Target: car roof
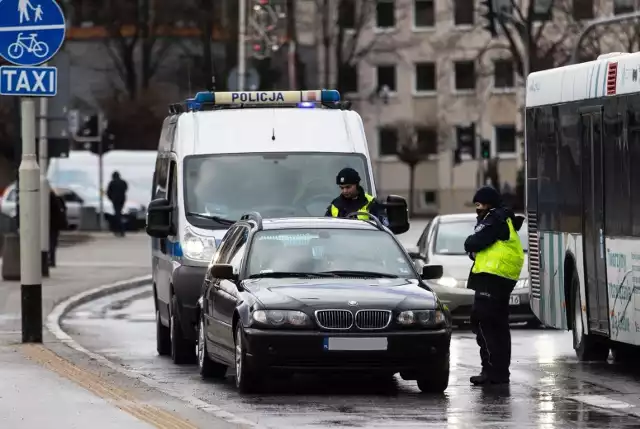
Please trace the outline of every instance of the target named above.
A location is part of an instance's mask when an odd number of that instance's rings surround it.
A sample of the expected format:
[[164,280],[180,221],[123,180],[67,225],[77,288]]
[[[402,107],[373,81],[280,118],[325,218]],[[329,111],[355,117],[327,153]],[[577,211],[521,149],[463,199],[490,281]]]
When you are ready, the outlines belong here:
[[269,230],[298,229],[316,228],[329,229],[376,230],[380,230],[374,225],[367,221],[351,219],[324,217],[302,217],[300,218],[275,218],[263,219],[262,224],[262,230]]
[[[441,223],[453,223],[458,222],[471,221],[475,222],[477,218],[476,213],[459,213],[457,214],[446,214],[437,216],[437,220]],[[519,213],[516,213],[517,216],[525,216]],[[526,223],[526,216],[525,221]]]

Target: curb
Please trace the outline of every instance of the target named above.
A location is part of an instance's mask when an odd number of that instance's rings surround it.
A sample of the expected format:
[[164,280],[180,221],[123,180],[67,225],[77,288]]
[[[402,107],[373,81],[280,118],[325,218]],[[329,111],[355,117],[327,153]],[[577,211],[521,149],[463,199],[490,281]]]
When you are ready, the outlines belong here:
[[45,326],[58,341],[98,362],[103,365],[125,376],[141,382],[198,410],[203,411],[225,422],[238,425],[243,428],[264,429],[264,427],[255,422],[237,416],[217,406],[201,400],[193,396],[187,396],[179,394],[163,384],[134,370],[130,370],[109,360],[105,357],[86,349],[78,343],[62,329],[61,323],[63,318],[74,309],[86,303],[114,294],[126,291],[147,285],[152,282],[152,275],[146,275],[101,286],[70,297],[57,304],[47,317]]

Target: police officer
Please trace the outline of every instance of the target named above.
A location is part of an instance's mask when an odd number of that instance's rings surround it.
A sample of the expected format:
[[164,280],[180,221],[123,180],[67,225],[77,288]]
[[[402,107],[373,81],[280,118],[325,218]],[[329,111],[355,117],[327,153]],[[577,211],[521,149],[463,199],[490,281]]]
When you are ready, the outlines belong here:
[[[351,213],[361,211],[370,213],[380,219],[383,224],[388,224],[385,213],[384,207],[376,201],[374,197],[366,193],[360,185],[361,178],[356,170],[347,166],[339,172],[336,178],[336,182],[340,189],[341,195],[334,199],[327,209],[325,216],[330,217],[344,217]],[[366,220],[368,216],[359,214],[358,218]]]
[[478,190],[473,199],[478,217],[475,232],[465,240],[465,250],[474,261],[467,287],[476,291],[471,318],[472,329],[475,334],[479,346],[483,372],[469,379],[475,385],[509,383],[510,374],[509,370],[511,355],[511,340],[509,322],[509,299],[519,277],[524,263],[524,252],[517,232],[522,226],[524,218],[516,215],[503,205],[501,196],[493,187],[485,186]]

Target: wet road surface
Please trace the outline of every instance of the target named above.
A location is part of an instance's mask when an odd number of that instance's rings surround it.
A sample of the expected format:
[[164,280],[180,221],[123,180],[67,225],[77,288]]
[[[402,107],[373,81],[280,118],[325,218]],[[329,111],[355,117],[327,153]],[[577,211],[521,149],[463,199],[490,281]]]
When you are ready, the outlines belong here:
[[160,358],[155,351],[154,313],[151,287],[148,286],[85,304],[69,314],[64,324],[64,329],[83,346],[129,369],[140,373],[162,384],[168,392],[198,398],[236,416],[255,422],[261,427],[279,428],[401,428],[422,427],[445,428],[640,428],[640,418],[629,414],[634,412],[640,416],[640,383],[635,382],[637,376],[611,364],[578,364],[571,346],[571,333],[550,330],[536,330],[514,327],[512,378],[510,387],[481,388],[470,386],[468,378],[478,372],[478,353],[474,335],[468,331],[456,331],[452,342],[450,386],[443,396],[422,395],[413,381],[404,381],[399,377],[383,383],[366,378],[330,379],[311,376],[297,377],[289,381],[275,381],[267,393],[259,395],[239,395],[234,388],[232,369],[224,382],[201,381],[196,365],[174,366],[168,358]]

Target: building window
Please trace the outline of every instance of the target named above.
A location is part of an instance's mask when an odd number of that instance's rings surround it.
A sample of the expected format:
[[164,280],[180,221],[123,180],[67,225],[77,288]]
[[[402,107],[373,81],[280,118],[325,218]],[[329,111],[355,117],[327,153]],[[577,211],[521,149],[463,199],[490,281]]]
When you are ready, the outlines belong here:
[[434,27],[435,23],[435,11],[434,0],[414,0],[414,5],[413,9],[414,15],[414,27],[417,28]]
[[438,136],[437,129],[432,127],[417,127],[416,132],[417,142],[420,153],[427,155],[432,155],[438,153]]
[[385,29],[386,28],[391,28],[395,27],[395,7],[394,0],[377,0],[376,7],[376,27]]
[[594,18],[594,0],[573,0],[573,16],[575,20],[589,20]]
[[634,12],[635,8],[635,0],[614,0],[614,14],[621,14]]
[[475,65],[474,61],[460,61],[455,63],[455,89],[460,91],[461,90],[463,91],[474,90],[476,86]]
[[494,63],[494,88],[504,89],[509,88],[513,88],[515,85],[515,80],[514,65],[512,60],[495,60]]
[[534,3],[532,19],[536,21],[546,21],[551,20],[552,16],[552,7],[555,0],[531,0],[535,2]]
[[397,128],[389,127],[383,127],[379,129],[378,135],[379,147],[379,156],[397,155],[398,136]]
[[357,13],[355,0],[342,0],[340,3],[340,9],[338,17],[339,21],[338,24],[341,28],[346,29],[355,29],[356,25],[356,19]]
[[396,92],[396,69],[395,65],[381,65],[377,67],[377,75],[376,73],[377,81],[377,88],[379,91],[382,87],[387,86],[390,92]]
[[415,92],[431,92],[436,91],[437,87],[436,68],[435,63],[427,62],[420,63],[415,63]]
[[424,191],[423,196],[424,194],[424,200],[425,204],[429,205],[430,204],[436,204],[436,192],[434,191]]
[[516,153],[516,130],[515,125],[496,125],[495,128],[495,135],[496,147],[497,153]]
[[357,66],[348,64],[343,64],[341,70],[341,84],[340,86],[343,92],[348,93],[358,93],[358,73]]
[[474,23],[474,4],[473,0],[454,0],[454,22],[456,26],[473,25]]

